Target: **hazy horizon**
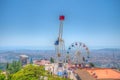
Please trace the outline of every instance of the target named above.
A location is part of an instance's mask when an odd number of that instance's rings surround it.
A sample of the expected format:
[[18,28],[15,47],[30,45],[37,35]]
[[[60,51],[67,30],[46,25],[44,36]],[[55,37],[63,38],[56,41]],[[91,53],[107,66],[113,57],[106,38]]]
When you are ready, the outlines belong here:
[[[0,47],[0,50],[6,51],[13,50],[55,50],[55,47],[54,46],[50,48],[48,47],[31,47],[25,46],[27,47]],[[120,49],[120,48],[110,47],[101,47],[103,48],[95,47],[96,48],[92,47],[92,49],[90,46],[89,50],[95,50],[108,49],[113,49],[111,50],[116,49],[114,50]],[[67,51],[68,48],[69,47],[65,48]]]

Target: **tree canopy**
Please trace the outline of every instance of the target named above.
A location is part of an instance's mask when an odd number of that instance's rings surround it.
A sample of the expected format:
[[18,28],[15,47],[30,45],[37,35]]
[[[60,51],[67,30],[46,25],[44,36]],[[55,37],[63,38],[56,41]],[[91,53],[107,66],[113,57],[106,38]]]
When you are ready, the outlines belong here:
[[8,73],[12,74],[17,72],[18,71],[22,68],[21,63],[20,61],[14,61],[11,63],[7,63],[6,69]]
[[70,80],[62,77],[56,76],[58,75],[53,75],[48,71],[46,71],[44,66],[40,66],[31,64],[25,65],[27,66],[22,67],[20,61],[14,61],[11,63],[7,63],[6,68],[6,74],[3,74],[1,70],[0,73],[0,80]]
[[[48,71],[45,71],[44,66],[36,66],[36,65],[32,65],[31,64],[24,67],[24,68],[19,71],[18,72],[12,75],[11,80],[44,80],[44,78],[47,78],[47,80],[66,80],[65,78],[59,77],[58,76],[55,76],[50,74],[50,75]],[[68,80],[68,79],[67,80]]]
[[54,60],[51,56],[50,61],[52,63],[54,63]]
[[5,80],[6,77],[5,74],[2,73],[2,71],[0,71],[0,80]]

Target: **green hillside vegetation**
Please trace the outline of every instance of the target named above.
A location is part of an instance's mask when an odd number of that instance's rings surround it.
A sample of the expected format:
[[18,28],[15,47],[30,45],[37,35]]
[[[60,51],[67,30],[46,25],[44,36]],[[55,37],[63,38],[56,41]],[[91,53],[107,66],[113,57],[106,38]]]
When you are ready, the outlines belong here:
[[43,79],[46,78],[49,80],[66,80],[66,79],[56,76],[54,76],[48,73],[50,72],[46,71],[45,70],[43,66],[42,66],[28,65],[26,66],[22,69],[16,73],[12,75],[11,79],[14,80],[39,80],[37,79],[41,80],[45,80]]
[[0,80],[5,80],[5,74],[2,73],[2,71],[0,71]]
[[50,74],[47,70],[46,72],[44,66],[39,66],[31,64],[24,66],[26,67],[21,67],[19,60],[18,62],[14,61],[10,64],[7,64],[7,66],[6,71],[7,71],[6,75],[2,74],[2,72],[0,72],[0,80],[70,80],[65,78],[64,78],[54,75]]
[[8,74],[12,74],[17,72],[18,71],[22,68],[21,63],[20,61],[14,61],[11,63],[7,63],[6,68]]

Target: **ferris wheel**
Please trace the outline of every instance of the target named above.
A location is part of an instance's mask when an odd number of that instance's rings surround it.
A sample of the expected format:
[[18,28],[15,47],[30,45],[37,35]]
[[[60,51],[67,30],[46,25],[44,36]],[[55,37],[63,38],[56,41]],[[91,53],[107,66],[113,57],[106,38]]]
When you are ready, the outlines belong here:
[[84,43],[80,42],[76,42],[72,43],[69,47],[67,51],[67,56],[66,56],[68,64],[69,62],[73,64],[78,64],[87,63],[88,62],[89,54],[89,49],[88,48]]

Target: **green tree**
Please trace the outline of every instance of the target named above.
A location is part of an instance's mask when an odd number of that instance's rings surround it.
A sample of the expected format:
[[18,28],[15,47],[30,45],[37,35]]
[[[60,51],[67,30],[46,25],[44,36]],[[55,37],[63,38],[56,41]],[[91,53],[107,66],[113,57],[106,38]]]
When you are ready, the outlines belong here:
[[13,74],[12,79],[13,80],[38,80],[40,76],[41,74],[41,76],[45,75],[45,71],[43,66],[38,67],[40,66],[36,66],[29,64],[31,65],[26,65],[24,68],[17,72],[18,73]]
[[22,68],[21,63],[20,61],[14,61],[11,63],[7,64],[7,65],[6,69],[8,73],[12,74],[17,72],[18,71]]
[[54,60],[51,56],[50,61],[52,63],[54,63]]
[[31,57],[30,62],[30,64],[33,64],[33,61]]
[[30,65],[27,65],[22,69],[16,73],[12,75],[11,80],[45,80],[42,78],[46,78],[45,77],[49,80],[70,80],[68,79],[67,79],[60,77],[49,74],[49,72],[47,71],[45,71],[44,66],[39,66],[28,64]]
[[0,80],[5,80],[6,77],[5,74],[2,73],[2,71],[0,71]]

